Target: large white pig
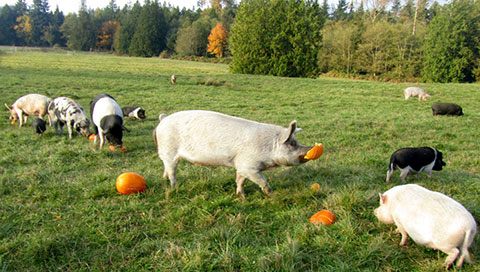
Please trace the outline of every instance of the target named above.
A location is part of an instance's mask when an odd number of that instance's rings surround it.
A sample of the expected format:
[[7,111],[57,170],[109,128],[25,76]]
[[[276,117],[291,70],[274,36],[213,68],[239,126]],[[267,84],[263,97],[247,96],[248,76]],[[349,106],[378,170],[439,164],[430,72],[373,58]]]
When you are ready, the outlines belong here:
[[295,138],[295,134],[300,131],[295,120],[291,122],[288,128],[275,125],[257,122],[210,111],[193,110],[189,111],[181,111],[168,116],[161,114],[159,118],[160,122],[152,134],[156,143],[159,156],[164,164],[164,178],[168,176],[172,187],[176,185],[176,170],[179,159],[183,158],[197,165],[211,165],[235,167],[237,171],[236,178],[237,189],[236,193],[243,196],[244,192],[243,186],[246,178],[259,185],[265,194],[269,194],[273,191],[261,171],[280,166],[291,166],[307,162],[304,156],[312,147],[300,145]]
[[443,194],[429,190],[416,184],[406,184],[408,185],[395,186],[383,194],[380,194],[380,207],[374,210],[375,216],[382,222],[388,224],[396,224],[398,232],[402,235],[400,246],[405,245],[408,236],[418,244],[440,250],[448,255],[445,262],[448,270],[458,256],[457,266],[461,267],[464,259],[471,264],[471,261],[468,250],[473,241],[477,231],[476,223],[473,217],[462,205],[451,198]]

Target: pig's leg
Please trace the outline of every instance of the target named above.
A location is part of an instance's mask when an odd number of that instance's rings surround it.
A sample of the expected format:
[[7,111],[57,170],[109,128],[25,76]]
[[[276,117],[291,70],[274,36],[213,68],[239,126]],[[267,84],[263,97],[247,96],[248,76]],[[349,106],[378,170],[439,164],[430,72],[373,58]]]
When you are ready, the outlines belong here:
[[393,170],[388,170],[387,173],[386,182],[389,182],[390,179],[393,174]]
[[67,122],[67,127],[69,138],[70,139],[72,139],[72,128],[71,121],[69,120],[67,120],[68,124]]
[[456,248],[449,248],[447,249],[438,249],[440,250],[448,255],[445,262],[446,268],[448,269],[453,263],[458,256],[460,251]]
[[409,170],[407,169],[402,169],[401,172],[400,176],[402,180],[402,182],[405,182],[405,179],[409,172]]
[[104,134],[102,129],[99,129],[98,132],[98,136],[100,141],[99,148],[100,149],[101,149],[104,143]]
[[175,187],[177,181],[176,180],[176,172],[178,164],[178,159],[165,159],[161,158],[164,164],[164,171],[163,175],[164,179],[167,175],[170,181],[171,187]]
[[425,171],[428,178],[431,178],[432,173],[432,169],[429,169]]
[[399,226],[396,230],[396,232],[398,232],[402,235],[401,242],[399,244],[400,246],[404,246],[406,243],[408,236],[407,232],[404,229],[400,227]]
[[23,127],[22,126],[24,122],[23,119],[24,118],[23,113],[22,111],[17,111],[17,115],[20,123],[19,126],[19,127]]
[[256,170],[254,171],[250,171],[244,174],[243,173],[240,175],[243,175],[247,177],[247,178],[251,180],[259,186],[266,195],[270,195],[272,192],[272,190],[263,174],[260,171]]
[[246,178],[237,172],[236,181],[237,186],[236,193],[237,195],[241,195],[241,196],[245,197],[244,190],[243,185],[244,187],[244,182]]

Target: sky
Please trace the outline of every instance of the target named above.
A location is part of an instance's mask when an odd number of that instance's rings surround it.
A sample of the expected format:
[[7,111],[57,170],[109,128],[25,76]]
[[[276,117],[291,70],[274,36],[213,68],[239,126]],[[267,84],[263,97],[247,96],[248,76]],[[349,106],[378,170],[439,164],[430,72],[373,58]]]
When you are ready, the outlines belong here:
[[[59,9],[65,14],[72,12],[77,13],[80,7],[80,0],[50,0],[48,1],[51,11],[54,11],[58,5]],[[197,0],[160,0],[159,3],[169,3],[173,6],[184,7],[188,9],[197,8]],[[109,4],[110,0],[86,0],[87,7],[93,9],[106,7]],[[116,0],[116,5],[121,8],[123,8],[125,4],[129,4],[133,5],[137,0]],[[10,5],[14,5],[18,0],[0,0],[0,6],[4,6],[6,4]],[[27,5],[33,5],[33,0],[26,0]],[[138,0],[143,5],[145,0]]]

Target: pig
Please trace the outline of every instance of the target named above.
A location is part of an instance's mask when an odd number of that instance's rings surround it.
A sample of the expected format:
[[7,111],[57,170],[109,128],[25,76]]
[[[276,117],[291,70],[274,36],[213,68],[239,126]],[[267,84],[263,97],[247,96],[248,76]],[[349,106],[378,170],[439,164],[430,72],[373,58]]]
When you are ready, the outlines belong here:
[[146,119],[145,110],[140,107],[136,106],[124,106],[126,107],[122,107],[123,117],[128,117],[134,119],[132,120]]
[[422,88],[416,87],[409,87],[404,90],[405,100],[410,99],[408,98],[418,96],[418,100],[421,101],[422,99],[427,102],[427,98],[431,96],[432,95],[427,94]]
[[408,235],[417,244],[440,250],[448,255],[445,262],[448,269],[458,257],[457,266],[461,267],[465,258],[468,263],[472,263],[470,257],[468,250],[473,241],[477,231],[477,226],[473,217],[461,204],[442,193],[431,191],[421,186],[414,184],[405,184],[407,185],[395,186],[383,194],[379,194],[380,198],[380,206],[373,211],[379,221],[388,224],[396,224],[398,232],[402,235],[400,246],[405,245]]
[[176,84],[176,79],[175,75],[172,75],[170,79],[171,79],[171,84],[174,85]]
[[123,114],[120,107],[113,97],[107,94],[100,94],[93,99],[90,104],[91,106],[91,117],[93,121],[96,136],[94,141],[95,145],[98,137],[100,139],[99,150],[102,147],[106,138],[109,143],[115,147],[123,148],[123,144],[122,140],[123,136],[123,130],[129,131],[123,124]]
[[[19,120],[19,127],[22,127],[23,123],[26,123],[29,115],[34,115],[38,116],[43,119],[46,115],[48,116],[48,105],[52,101],[49,97],[39,94],[28,94],[17,99],[11,106],[5,105],[8,110],[10,110],[10,115],[9,119],[14,121]],[[47,117],[50,125],[51,125],[50,117]]]
[[37,118],[32,121],[32,126],[35,132],[40,135],[44,135],[43,134],[46,130],[46,123],[43,119],[39,118]]
[[432,106],[432,111],[434,116],[437,115],[454,115],[459,116],[463,115],[462,109],[459,105],[451,103],[437,103]]
[[273,191],[261,171],[281,166],[289,166],[301,164],[307,161],[304,157],[312,147],[300,145],[294,135],[302,129],[297,128],[297,123],[294,119],[287,128],[271,124],[262,123],[231,116],[216,112],[199,110],[177,112],[168,116],[164,114],[159,115],[160,122],[152,134],[157,147],[158,154],[164,165],[163,177],[168,177],[173,188],[176,184],[176,170],[179,159],[183,158],[194,164],[204,166],[227,166],[236,168],[237,195],[245,196],[243,186],[247,178],[257,184],[267,196]]
[[446,164],[443,160],[443,153],[439,151],[435,148],[429,147],[420,147],[418,148],[402,148],[397,150],[391,155],[390,162],[387,173],[386,182],[388,182],[393,174],[394,170],[398,168],[401,172],[400,176],[403,182],[405,182],[405,179],[408,174],[417,174],[417,178],[420,172],[425,171],[430,179],[433,170],[437,171],[441,171]]
[[82,106],[72,99],[65,97],[57,97],[50,103],[48,109],[49,115],[54,124],[56,133],[58,134],[58,125],[60,125],[62,135],[63,133],[63,128],[66,123],[67,126],[69,139],[72,139],[72,131],[75,130],[87,138],[90,134],[90,126],[91,122]]

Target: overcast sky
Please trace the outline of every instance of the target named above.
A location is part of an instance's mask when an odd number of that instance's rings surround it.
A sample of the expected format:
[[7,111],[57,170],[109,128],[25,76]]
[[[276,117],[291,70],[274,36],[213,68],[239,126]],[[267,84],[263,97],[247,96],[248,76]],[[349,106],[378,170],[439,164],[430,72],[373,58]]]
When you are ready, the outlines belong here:
[[[48,1],[51,11],[54,11],[58,5],[59,9],[66,14],[73,12],[77,13],[80,7],[80,0],[50,0]],[[188,9],[197,8],[197,0],[161,0],[158,2],[162,3],[166,2],[169,3],[173,6],[184,7]],[[109,4],[110,0],[86,0],[87,7],[93,9],[106,7]],[[121,8],[123,8],[125,4],[129,4],[133,5],[137,0],[116,0],[116,5]],[[0,6],[4,6],[5,4],[14,5],[18,0],[0,0]],[[33,5],[33,0],[27,0],[27,5]],[[138,0],[143,5],[145,0]]]

